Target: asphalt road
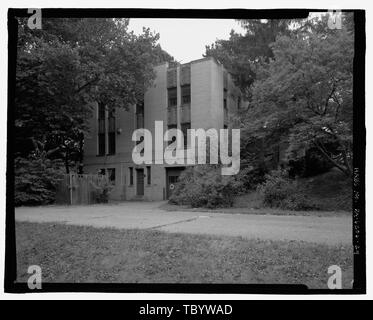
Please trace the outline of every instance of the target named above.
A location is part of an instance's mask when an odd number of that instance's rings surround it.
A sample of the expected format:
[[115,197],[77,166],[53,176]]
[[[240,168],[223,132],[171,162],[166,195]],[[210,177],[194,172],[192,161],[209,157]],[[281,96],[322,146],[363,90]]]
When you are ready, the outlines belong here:
[[125,202],[115,204],[82,206],[61,206],[27,207],[16,208],[15,217],[17,221],[44,222],[53,222],[77,225],[86,225],[96,227],[112,227],[122,229],[146,229],[180,233],[237,236],[265,240],[289,240],[302,241],[334,245],[339,244],[352,244],[352,218],[347,216],[337,217],[289,216],[215,213],[217,212],[164,211],[158,207],[164,202]]

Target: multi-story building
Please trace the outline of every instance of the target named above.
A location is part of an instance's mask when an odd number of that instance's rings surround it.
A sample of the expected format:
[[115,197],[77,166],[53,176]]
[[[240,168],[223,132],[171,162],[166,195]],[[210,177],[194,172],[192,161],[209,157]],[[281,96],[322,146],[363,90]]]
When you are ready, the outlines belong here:
[[206,58],[179,65],[172,65],[165,63],[155,67],[156,76],[152,86],[145,93],[143,103],[131,107],[127,110],[116,110],[115,114],[107,111],[103,105],[97,105],[90,123],[91,130],[89,136],[85,138],[84,163],[84,173],[106,173],[115,186],[110,195],[111,199],[124,200],[138,199],[151,200],[160,200],[167,199],[172,192],[175,182],[185,166],[161,164],[135,165],[132,159],[132,151],[136,143],[132,139],[133,131],[139,128],[148,129],[152,134],[154,140],[155,121],[163,121],[164,132],[171,128],[177,128],[186,133],[188,129],[217,129],[228,128],[230,116],[236,113],[238,109],[245,107],[241,92],[235,86],[229,73],[214,58]]

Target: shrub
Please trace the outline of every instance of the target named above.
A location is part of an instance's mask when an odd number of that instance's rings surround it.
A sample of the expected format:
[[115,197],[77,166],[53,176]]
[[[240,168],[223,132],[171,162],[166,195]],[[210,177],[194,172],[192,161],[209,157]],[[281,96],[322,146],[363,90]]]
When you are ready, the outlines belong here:
[[14,198],[16,206],[27,205],[39,205],[53,203],[55,200],[56,190],[56,186],[62,177],[63,173],[62,164],[59,160],[52,160],[40,157],[40,158],[31,157],[29,158],[15,158],[15,193]]
[[272,207],[291,210],[317,210],[318,206],[309,199],[302,191],[299,187],[297,181],[289,179],[287,171],[283,170],[276,170],[266,175],[266,180],[263,184],[259,185],[258,190],[263,198],[263,202],[264,206]]
[[107,177],[105,176],[101,176],[96,185],[92,181],[91,183],[94,187],[96,189],[95,194],[95,199],[96,203],[108,203],[109,199],[109,196],[114,187]]
[[204,207],[211,208],[232,206],[235,196],[240,193],[243,184],[234,176],[222,176],[220,166],[216,165],[198,165],[196,166],[190,167],[183,171],[179,178],[179,180],[176,184],[175,189],[170,198],[170,203],[182,205],[189,205],[193,207]]
[[258,187],[257,186],[261,184],[265,181],[265,177],[267,172],[265,168],[263,167],[259,167],[255,168],[249,167],[250,168],[241,169],[237,176],[237,180],[238,178],[242,183],[244,189],[248,191],[249,190],[254,190]]

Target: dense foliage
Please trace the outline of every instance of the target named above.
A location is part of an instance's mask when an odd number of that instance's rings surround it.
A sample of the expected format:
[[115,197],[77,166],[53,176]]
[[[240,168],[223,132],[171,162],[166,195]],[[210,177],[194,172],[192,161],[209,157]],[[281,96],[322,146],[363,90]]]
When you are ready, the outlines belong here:
[[46,150],[54,150],[53,157],[64,159],[67,173],[71,160],[80,161],[82,156],[82,143],[93,103],[102,103],[109,108],[125,108],[142,98],[145,91],[153,79],[153,65],[163,60],[173,60],[157,45],[158,37],[145,28],[143,34],[138,36],[128,30],[128,19],[59,18],[57,19],[43,19],[42,30],[30,30],[27,26],[27,21],[22,18],[19,22],[19,32],[17,56],[15,115],[16,135],[16,154],[25,158],[33,152],[35,142],[44,144]]
[[209,208],[222,207],[227,207],[232,206],[234,198],[242,189],[242,183],[234,176],[222,176],[220,166],[216,165],[198,165],[185,169],[179,177],[179,181],[170,199],[170,203],[185,205],[189,205],[193,207],[205,207]]
[[16,206],[27,205],[37,205],[53,203],[55,199],[56,187],[60,180],[63,173],[61,161],[57,160],[51,160],[45,157],[35,156],[26,159],[24,158],[16,158],[15,163],[15,196],[14,200]]
[[296,162],[300,160],[307,166],[305,155],[311,149],[315,157],[321,157],[329,164],[320,166],[321,171],[313,174],[322,173],[324,167],[333,166],[344,172],[346,176],[351,176],[352,154],[352,89],[354,46],[353,18],[351,14],[345,13],[342,18],[342,29],[328,29],[329,14],[314,19],[292,20],[256,20],[242,21],[246,31],[244,35],[232,33],[229,40],[219,40],[206,48],[206,55],[213,56],[224,63],[235,78],[238,85],[246,92],[250,102],[250,108],[240,114],[242,124],[241,159],[257,168],[269,169],[264,160],[266,154],[272,153],[281,144],[287,146],[287,162],[291,161]]
[[[151,33],[148,29],[144,29],[142,34],[136,35],[128,30],[129,19],[83,18],[43,18],[42,29],[29,30],[26,19],[20,18],[19,22],[18,35],[15,104],[15,156],[22,159],[17,164],[26,163],[41,147],[47,154],[47,158],[54,161],[59,159],[63,161],[65,172],[69,172],[71,166],[77,165],[83,161],[84,134],[88,131],[87,123],[92,113],[92,106],[96,103],[102,103],[108,108],[125,108],[143,98],[144,91],[151,83],[154,76],[153,65],[162,61],[173,60],[157,43],[159,36]],[[18,175],[25,170],[16,170],[17,183],[24,178]],[[24,198],[23,194],[15,196]],[[44,195],[40,194],[40,200]]]
[[[223,64],[233,76],[238,86],[244,91],[249,102],[249,108],[241,111],[238,116],[241,121],[241,165],[245,168],[251,168],[240,172],[239,178],[246,190],[251,190],[257,186],[264,199],[264,205],[292,209],[316,209],[318,205],[311,203],[304,193],[299,192],[299,178],[317,176],[335,168],[344,174],[346,181],[351,178],[352,157],[352,127],[353,103],[352,99],[354,42],[354,26],[352,14],[344,13],[342,17],[342,29],[332,29],[328,27],[329,14],[310,19],[286,20],[240,20],[245,29],[245,34],[238,34],[232,31],[229,40],[218,40],[206,48],[206,56],[213,56]],[[280,167],[284,168],[278,173],[269,171]]]
[[308,198],[306,194],[302,192],[298,186],[298,181],[289,179],[287,172],[282,170],[276,170],[266,175],[266,179],[264,183],[258,186],[258,190],[263,198],[263,205],[265,206],[284,209],[293,210],[312,210],[318,209],[317,205]]

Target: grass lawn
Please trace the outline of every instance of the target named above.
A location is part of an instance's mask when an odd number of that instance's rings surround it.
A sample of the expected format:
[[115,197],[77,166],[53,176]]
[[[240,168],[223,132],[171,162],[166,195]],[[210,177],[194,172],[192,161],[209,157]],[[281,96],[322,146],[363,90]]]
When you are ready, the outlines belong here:
[[241,238],[197,235],[175,234],[144,230],[120,230],[66,225],[62,224],[17,222],[16,226],[18,282],[26,282],[28,277],[27,270],[29,265],[39,265],[42,269],[43,282],[71,282],[168,283],[272,283],[305,284],[312,288],[327,288],[328,270],[329,265],[339,265],[343,272],[343,288],[351,288],[353,258],[352,253],[352,246],[330,246],[298,242],[249,240]]

